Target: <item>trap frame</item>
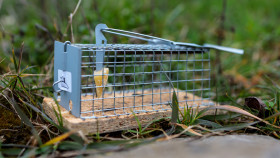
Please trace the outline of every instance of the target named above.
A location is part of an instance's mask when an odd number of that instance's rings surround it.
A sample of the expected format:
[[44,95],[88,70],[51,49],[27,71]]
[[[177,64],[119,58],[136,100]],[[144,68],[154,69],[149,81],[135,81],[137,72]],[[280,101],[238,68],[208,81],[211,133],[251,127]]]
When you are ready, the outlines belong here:
[[[210,72],[211,70],[209,49],[212,48],[235,53],[242,54],[242,50],[231,48],[212,45],[205,45],[201,46],[196,44],[175,42],[160,38],[127,31],[109,28],[104,24],[100,24],[95,27],[96,40],[96,44],[72,44],[68,42],[63,43],[55,41],[54,68],[54,82],[53,87],[55,91],[55,96],[60,100],[59,104],[69,111],[75,116],[84,119],[109,117],[149,112],[166,111],[171,109],[172,95],[174,91],[177,95],[180,109],[186,106],[207,106],[214,105],[209,96],[210,88]],[[108,33],[143,40],[148,42],[148,44],[107,44],[107,41],[103,33]]]

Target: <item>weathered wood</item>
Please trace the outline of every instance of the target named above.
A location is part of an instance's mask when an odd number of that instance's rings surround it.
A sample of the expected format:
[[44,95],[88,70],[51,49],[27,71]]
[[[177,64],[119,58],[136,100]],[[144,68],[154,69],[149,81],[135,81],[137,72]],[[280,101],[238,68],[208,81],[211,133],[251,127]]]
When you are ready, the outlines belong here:
[[[134,116],[132,115],[128,115],[109,117],[105,118],[91,119],[87,119],[83,120],[74,116],[69,112],[67,110],[60,106],[61,112],[61,114],[63,118],[63,122],[64,126],[72,130],[80,130],[85,134],[92,134],[97,133],[97,131],[100,133],[105,133],[117,131],[126,130],[139,127]],[[153,120],[158,119],[164,117],[170,117],[171,115],[171,110],[166,110],[168,111],[163,111],[143,113],[136,114],[142,125],[146,125],[147,124]],[[57,122],[57,118],[54,112],[55,109],[57,112],[57,106],[52,98],[44,98],[43,102],[43,106],[46,114],[56,122]],[[195,107],[194,110],[199,110],[199,111],[207,107],[208,106],[202,106],[198,108]],[[85,104],[81,106],[91,106],[93,105]],[[213,111],[209,111],[208,114],[214,112],[214,109]],[[185,97],[180,95],[178,97],[180,101],[180,97]],[[184,105],[186,103],[181,103],[180,106]],[[201,98],[196,96],[195,95],[196,99],[197,99]],[[191,95],[193,94],[187,94],[187,96]],[[82,98],[83,100],[83,95]],[[195,103],[194,101],[193,104]],[[84,108],[86,107],[81,107]]]

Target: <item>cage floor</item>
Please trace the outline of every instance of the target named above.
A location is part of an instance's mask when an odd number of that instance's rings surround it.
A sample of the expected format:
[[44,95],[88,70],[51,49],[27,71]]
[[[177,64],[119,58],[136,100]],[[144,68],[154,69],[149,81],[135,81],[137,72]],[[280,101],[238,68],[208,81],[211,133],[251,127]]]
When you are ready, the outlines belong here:
[[[143,91],[129,92],[121,93],[121,92],[113,94],[104,94],[105,99],[99,98],[94,98],[98,100],[94,100],[92,95],[81,96],[81,100],[83,100],[81,104],[82,117],[101,117],[121,115],[125,115],[135,113],[170,110],[171,108],[170,104],[172,100],[173,91],[170,91],[170,89],[157,89],[155,90],[147,90]],[[198,106],[209,105],[210,103],[209,99],[204,99],[191,93],[182,92],[182,91],[175,89],[179,103],[180,108],[187,106]]]

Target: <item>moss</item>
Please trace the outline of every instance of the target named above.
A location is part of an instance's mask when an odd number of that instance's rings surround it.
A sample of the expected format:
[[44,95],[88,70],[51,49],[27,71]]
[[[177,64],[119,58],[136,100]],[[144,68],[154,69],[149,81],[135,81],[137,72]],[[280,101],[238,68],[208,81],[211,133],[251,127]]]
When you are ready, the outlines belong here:
[[0,106],[0,129],[7,129],[11,127],[12,126],[19,126],[21,125],[21,121],[20,120],[16,114]]
[[31,135],[30,134],[30,129],[27,127],[22,125],[21,122],[21,121],[18,116],[14,113],[0,106],[0,135],[3,136],[4,136],[4,143],[13,143],[20,144],[25,142],[29,140]]

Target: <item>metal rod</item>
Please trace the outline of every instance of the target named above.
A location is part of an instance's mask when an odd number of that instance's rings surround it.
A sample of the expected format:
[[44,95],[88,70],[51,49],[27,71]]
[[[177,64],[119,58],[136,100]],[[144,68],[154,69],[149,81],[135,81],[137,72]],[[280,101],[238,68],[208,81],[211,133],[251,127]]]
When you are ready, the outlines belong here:
[[[103,87],[103,88],[108,87],[113,87],[113,86],[117,87],[130,86],[134,86],[134,83],[132,82],[126,82],[122,84],[109,85],[103,86],[95,86],[83,87],[83,85],[81,89],[86,89],[96,87],[96,88]],[[201,81],[206,81],[211,79],[209,78],[205,78],[201,79],[194,79],[186,80],[170,81],[165,81],[157,82],[153,82],[154,84],[167,83],[185,82]],[[153,83],[151,82],[141,83],[141,82],[139,83],[135,83],[135,85],[150,85]]]
[[[83,62],[82,65],[91,64],[96,64],[100,63],[109,64],[114,64],[114,62]],[[119,61],[115,64],[134,64],[134,62],[130,61],[125,62],[123,61]],[[186,60],[178,60],[180,61],[176,60],[163,60],[163,62],[168,62],[166,63],[173,62],[183,62]],[[145,62],[145,64],[148,63],[153,63],[153,61],[135,61],[136,63],[140,63],[144,64]],[[198,62],[209,61],[209,59],[205,60],[199,59],[197,60],[189,60],[191,61]]]
[[[148,35],[137,33],[123,30],[110,28],[106,28],[101,30],[104,32],[105,32],[118,35],[124,36],[132,38],[140,39],[148,42],[153,42],[153,40],[158,40],[168,42],[171,44],[173,44],[173,41],[168,40],[161,38],[156,37]],[[142,38],[145,37],[147,38]],[[127,34],[124,34],[125,33]],[[129,35],[130,34],[132,35]],[[143,37],[140,37],[141,36]],[[148,38],[150,39],[147,39]]]
[[[113,81],[113,85],[115,85],[116,81],[115,82],[116,76],[115,77],[116,74],[116,62],[117,54],[115,50],[114,63],[114,74]],[[114,109],[117,108],[116,107],[116,103],[115,99],[116,95],[115,96],[116,91],[116,87],[115,86],[113,87],[114,91],[113,89],[114,93]],[[115,109],[114,112],[114,114],[116,114],[116,110]]]

